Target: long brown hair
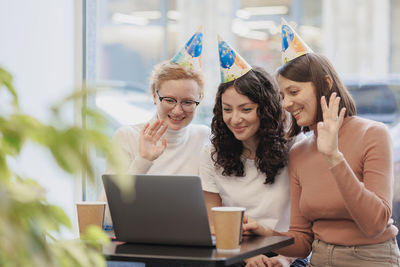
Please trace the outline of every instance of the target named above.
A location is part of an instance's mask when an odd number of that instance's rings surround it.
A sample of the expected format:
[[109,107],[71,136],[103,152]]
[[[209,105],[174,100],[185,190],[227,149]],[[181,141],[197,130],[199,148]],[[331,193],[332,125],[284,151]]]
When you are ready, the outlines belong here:
[[269,184],[273,184],[276,176],[279,172],[287,163],[287,151],[286,140],[284,136],[284,126],[281,103],[277,85],[273,77],[261,68],[255,67],[247,73],[233,81],[226,83],[221,83],[218,88],[213,113],[214,114],[211,125],[212,135],[211,141],[215,149],[212,154],[212,159],[214,162],[215,166],[223,168],[222,175],[229,176],[233,175],[239,177],[246,176],[242,157],[243,149],[243,145],[241,141],[236,139],[223,120],[222,95],[227,89],[233,86],[238,93],[247,96],[250,100],[258,105],[257,112],[260,122],[260,127],[256,133],[259,143],[256,152],[255,162],[258,170],[266,176],[265,183]]
[[[348,90],[339,77],[333,66],[325,56],[314,53],[309,53],[290,61],[278,69],[277,74],[282,76],[290,80],[298,82],[311,82],[314,84],[316,91],[317,108],[316,119],[316,123],[323,120],[321,107],[319,103],[322,96],[324,95],[327,101],[332,93],[336,92],[341,99],[339,106],[340,111],[344,106],[346,109],[345,117],[356,115],[356,107],[353,99]],[[296,120],[292,117],[290,128],[288,132],[288,136],[291,137],[295,136],[302,131],[304,132],[309,131],[309,127],[302,127],[297,125]],[[332,79],[331,87],[327,80],[327,75]]]

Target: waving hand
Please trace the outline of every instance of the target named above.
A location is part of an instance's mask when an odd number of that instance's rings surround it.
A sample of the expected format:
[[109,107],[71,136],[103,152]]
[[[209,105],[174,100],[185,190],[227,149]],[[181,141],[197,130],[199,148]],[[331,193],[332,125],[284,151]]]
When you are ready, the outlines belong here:
[[163,135],[169,126],[161,120],[156,120],[153,124],[147,123],[141,131],[139,141],[139,150],[141,157],[146,159],[152,161],[158,158],[164,151],[166,147],[166,139],[161,140],[163,141],[159,145],[159,141],[162,135]]
[[337,164],[343,157],[341,153],[338,148],[338,133],[343,121],[346,109],[342,108],[339,115],[338,113],[340,98],[336,96],[336,93],[332,93],[329,99],[329,103],[327,104],[324,95],[321,99],[321,105],[323,116],[323,121],[318,123],[317,128],[318,134],[317,141],[318,151],[322,153],[327,159],[330,165],[333,166]]

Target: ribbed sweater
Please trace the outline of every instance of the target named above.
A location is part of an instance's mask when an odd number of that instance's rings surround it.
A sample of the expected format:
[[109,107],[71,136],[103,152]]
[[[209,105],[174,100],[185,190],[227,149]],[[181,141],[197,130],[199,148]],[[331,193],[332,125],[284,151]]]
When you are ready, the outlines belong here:
[[345,118],[338,135],[338,142],[339,150],[344,154],[344,160],[330,169],[325,158],[317,149],[317,132],[296,144],[292,148],[289,155],[289,171],[291,194],[291,218],[289,232],[283,234],[295,237],[295,244],[277,251],[278,253],[289,256],[305,257],[310,253],[313,240],[318,239],[331,244],[349,246],[380,243],[395,237],[398,231],[391,218],[393,189],[392,144],[387,127],[383,124],[354,116]]

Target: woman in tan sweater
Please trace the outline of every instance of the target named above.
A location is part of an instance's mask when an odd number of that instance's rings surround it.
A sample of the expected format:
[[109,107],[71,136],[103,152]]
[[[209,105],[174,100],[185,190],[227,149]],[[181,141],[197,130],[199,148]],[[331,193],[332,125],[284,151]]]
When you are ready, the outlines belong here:
[[290,137],[302,132],[311,131],[311,135],[293,146],[289,155],[289,171],[291,190],[291,215],[290,228],[287,233],[280,233],[264,228],[256,223],[245,224],[244,230],[263,235],[286,235],[294,237],[295,243],[276,252],[285,256],[305,257],[312,251],[310,266],[400,266],[399,251],[395,238],[398,232],[391,218],[393,187],[392,148],[390,135],[386,126],[381,123],[357,117],[354,101],[329,61],[323,56],[311,52],[300,56],[283,65],[278,71],[278,81],[285,109],[292,115],[292,122],[289,132]]

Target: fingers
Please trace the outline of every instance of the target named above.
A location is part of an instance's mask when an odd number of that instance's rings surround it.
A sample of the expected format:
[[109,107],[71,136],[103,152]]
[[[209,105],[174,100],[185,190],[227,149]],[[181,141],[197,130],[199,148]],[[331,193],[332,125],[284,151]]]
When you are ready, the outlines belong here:
[[282,266],[277,260],[273,258],[269,258],[265,256],[265,258],[263,258],[263,264],[268,267],[282,267]]
[[324,122],[325,121],[326,121],[328,117],[328,108],[325,97],[323,95],[321,98],[321,108]]
[[146,123],[142,129],[141,131],[141,135],[143,135],[147,132],[146,131],[148,128],[150,124],[148,123]]
[[246,267],[260,267],[269,266],[268,263],[268,257],[267,257],[264,255],[259,255],[245,260],[246,264]]
[[337,97],[337,93],[335,92],[333,93],[332,93],[329,100],[329,104],[328,109],[329,107],[329,112],[328,114],[332,120],[337,121],[338,119],[338,110],[340,101],[340,97]]
[[156,120],[148,129],[147,133],[148,135],[153,136],[158,130],[162,124],[164,122],[161,120]]
[[166,125],[162,120],[157,120],[152,124],[146,123],[146,125],[142,128],[141,133],[142,135],[150,137],[156,139],[154,140],[159,140],[163,134],[164,134],[168,127],[167,123]]
[[344,119],[346,111],[346,109],[347,108],[343,107],[340,112],[339,117],[339,125],[341,125]]
[[253,230],[254,226],[253,224],[245,223],[247,224],[243,224],[242,228],[243,227],[242,231],[243,229],[243,232],[248,232]]
[[271,261],[271,259],[265,256],[262,260],[263,260],[263,264],[268,267],[272,267],[275,266],[273,261]]
[[243,232],[255,234],[260,235],[262,235],[262,228],[258,223],[254,222],[249,222],[243,225]]
[[270,267],[281,267],[283,266],[281,262],[280,261],[275,258],[277,257],[272,257],[274,258],[270,258],[269,257],[267,266]]
[[337,92],[333,92],[330,96],[329,99],[329,103],[326,102],[326,99],[323,95],[321,98],[321,108],[323,116],[323,121],[325,122],[328,120],[336,121],[341,123],[343,119],[345,114],[345,109],[343,112],[343,107],[339,115],[338,112],[341,98],[337,96]]
[[162,145],[163,149],[161,150],[165,150],[165,149],[167,145],[167,140],[164,138],[162,141]]
[[243,224],[244,224],[248,223],[248,217],[247,213],[244,213],[243,220]]
[[267,258],[266,256],[262,258],[263,263],[267,266],[268,266],[269,261],[268,256]]
[[290,264],[286,259],[283,263],[281,260],[280,256],[271,257],[271,258],[268,257],[264,255],[259,255],[254,257],[253,257],[246,259],[245,258],[246,266],[247,267],[265,267],[263,266],[272,267],[276,267],[289,266]]
[[161,121],[161,125],[160,123],[161,128],[160,130],[156,132],[155,139],[158,140],[161,138],[161,137],[166,131],[168,127],[168,125],[163,123],[163,121]]
[[254,233],[249,231],[243,231],[242,234],[244,236],[254,236]]

